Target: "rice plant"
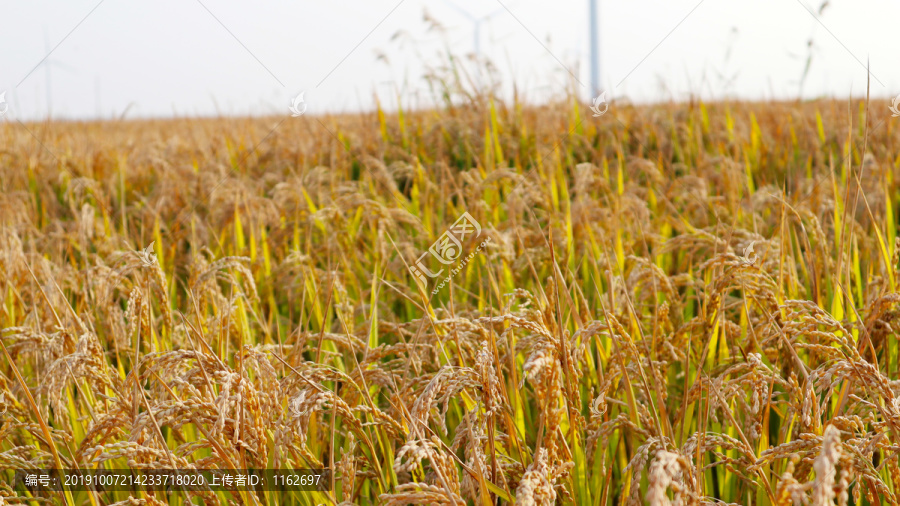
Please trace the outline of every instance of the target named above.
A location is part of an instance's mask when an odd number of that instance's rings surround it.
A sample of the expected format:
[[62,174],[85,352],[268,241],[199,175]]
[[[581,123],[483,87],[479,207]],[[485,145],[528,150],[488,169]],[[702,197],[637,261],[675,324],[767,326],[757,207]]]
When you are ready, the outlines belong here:
[[[16,123],[3,123],[0,181],[0,504],[563,504],[596,505],[633,504],[897,504],[900,481],[900,383],[898,379],[898,242],[895,216],[900,188],[897,125],[886,104],[872,100],[746,103],[615,104],[599,119],[573,97],[540,106],[447,89],[442,108],[310,118],[197,119],[30,124],[42,144]],[[322,468],[332,472],[328,489],[282,494],[219,491],[35,492],[13,479],[17,469]],[[481,230],[454,247],[449,265],[428,253],[466,212]],[[441,277],[417,276],[418,264]]]

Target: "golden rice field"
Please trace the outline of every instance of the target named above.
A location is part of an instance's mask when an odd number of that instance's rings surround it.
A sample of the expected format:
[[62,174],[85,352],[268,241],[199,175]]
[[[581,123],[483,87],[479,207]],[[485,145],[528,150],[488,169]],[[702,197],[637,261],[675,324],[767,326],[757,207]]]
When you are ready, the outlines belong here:
[[[470,504],[685,505],[898,504],[900,493],[900,348],[898,344],[900,261],[896,216],[900,202],[900,118],[892,118],[885,101],[672,103],[644,107],[615,102],[601,118],[573,99],[538,107],[474,95],[435,110],[311,117],[19,123],[0,125],[0,504],[156,505],[161,504]],[[16,469],[323,468],[331,470],[327,490],[296,492],[151,491],[37,492],[14,479]],[[447,236],[464,212],[480,228],[456,244]]]

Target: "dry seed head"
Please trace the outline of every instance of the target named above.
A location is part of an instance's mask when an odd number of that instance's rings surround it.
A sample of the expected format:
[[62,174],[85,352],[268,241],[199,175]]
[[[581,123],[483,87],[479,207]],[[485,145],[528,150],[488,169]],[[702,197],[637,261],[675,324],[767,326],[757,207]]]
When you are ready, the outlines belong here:
[[667,493],[668,488],[674,485],[675,492],[675,500],[674,505],[682,505],[679,482],[681,477],[681,468],[679,460],[680,455],[664,450],[658,450],[648,473],[648,480],[649,484],[645,498],[646,502],[651,506],[669,506],[673,504],[668,498]]
[[835,480],[835,465],[841,456],[841,440],[840,431],[833,425],[828,425],[825,429],[820,454],[815,460],[814,467],[816,475],[812,499],[813,506],[824,506],[833,504],[835,496],[834,488]]
[[542,506],[555,504],[557,496],[550,474],[550,467],[548,463],[548,455],[546,449],[540,448],[534,456],[534,461],[529,465],[516,490],[516,506]]

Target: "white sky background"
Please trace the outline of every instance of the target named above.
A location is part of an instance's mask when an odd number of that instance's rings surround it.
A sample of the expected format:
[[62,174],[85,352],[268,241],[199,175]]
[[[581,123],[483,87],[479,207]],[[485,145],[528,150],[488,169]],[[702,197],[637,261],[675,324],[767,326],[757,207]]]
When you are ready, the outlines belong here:
[[[311,1],[265,0],[102,0],[5,0],[0,0],[4,20],[0,32],[0,92],[5,91],[9,109],[4,120],[140,117],[286,114],[292,97],[304,89],[309,114],[372,110],[376,92],[387,107],[395,108],[397,87],[403,90],[404,107],[417,104],[411,91],[428,89],[422,77],[427,65],[439,65],[446,47],[460,57],[473,51],[473,23],[451,5],[480,17],[493,14],[481,24],[481,51],[500,71],[507,99],[514,81],[527,102],[541,102],[575,89],[586,100],[589,96],[587,0],[436,0],[345,0]],[[812,61],[802,94],[803,98],[865,96],[867,58],[871,63],[873,96],[885,98],[900,94],[900,2],[893,0],[831,0],[818,21],[807,9],[817,12],[823,0],[703,0],[607,0],[600,0],[601,85],[613,99],[628,98],[635,102],[683,100],[693,95],[709,100],[731,97],[753,99],[796,98],[812,38]],[[422,15],[426,11],[447,28],[445,34],[430,30]],[[584,86],[575,82],[559,61],[574,73]],[[54,46],[52,54],[29,75]],[[385,53],[389,65],[376,56]],[[426,93],[417,102],[426,106]]]

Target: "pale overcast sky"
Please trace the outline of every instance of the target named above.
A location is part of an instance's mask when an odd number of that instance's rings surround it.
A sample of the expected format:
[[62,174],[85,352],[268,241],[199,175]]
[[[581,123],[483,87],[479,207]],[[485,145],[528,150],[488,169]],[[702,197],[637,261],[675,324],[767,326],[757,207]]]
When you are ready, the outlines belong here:
[[[309,114],[372,109],[375,93],[392,108],[399,88],[405,105],[416,105],[414,91],[427,89],[422,76],[428,66],[440,66],[445,47],[460,56],[474,52],[474,24],[462,12],[481,19],[480,50],[499,69],[508,97],[514,81],[525,100],[536,102],[563,95],[568,88],[589,99],[587,0],[403,0],[257,1],[217,0],[2,0],[3,24],[0,36],[0,86],[9,107],[5,119],[141,117],[285,114],[293,96],[304,90]],[[867,60],[872,67],[872,95],[885,98],[900,94],[900,2],[893,0],[831,0],[819,16],[822,0],[618,0],[600,0],[599,19],[602,88],[614,99],[626,97],[636,102],[682,100],[696,94],[705,99],[732,97],[756,99],[796,98],[809,54],[813,55],[801,96],[865,96]],[[429,29],[424,12],[447,28],[445,33]],[[420,105],[428,94],[419,93]]]

